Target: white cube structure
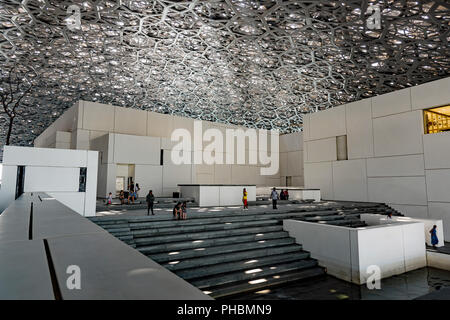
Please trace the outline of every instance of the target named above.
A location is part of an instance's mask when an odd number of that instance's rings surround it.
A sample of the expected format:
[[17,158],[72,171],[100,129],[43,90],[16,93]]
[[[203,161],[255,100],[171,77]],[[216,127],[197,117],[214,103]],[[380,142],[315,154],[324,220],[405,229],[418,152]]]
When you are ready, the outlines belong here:
[[[450,132],[428,133],[425,128],[426,120],[424,109],[449,106],[450,102],[450,77],[331,108],[320,112],[304,115],[303,150],[305,188],[320,188],[323,200],[332,200],[375,202],[384,202],[408,217],[442,220],[444,236],[450,239]],[[347,159],[339,159],[337,147],[338,137],[346,136]]]
[[2,182],[0,193],[0,213],[15,199],[19,184],[22,192],[44,192],[58,200],[81,215],[86,216],[95,216],[96,208],[97,179],[98,163],[98,151],[37,148],[9,146],[4,146]]
[[197,201],[200,207],[221,206],[227,206],[242,205],[243,193],[244,187],[248,193],[247,198],[248,201],[256,201],[256,185],[230,185],[208,184],[179,184],[182,197],[192,197]]
[[327,273],[344,280],[358,284],[364,284],[379,272],[379,279],[387,278],[391,276],[400,274],[427,266],[424,227],[424,222],[396,222],[391,224],[354,228],[307,222],[287,219],[283,221],[283,229],[289,232],[289,236],[294,237],[297,243],[301,244],[305,250],[311,253],[311,257],[318,260],[320,265],[327,268]]

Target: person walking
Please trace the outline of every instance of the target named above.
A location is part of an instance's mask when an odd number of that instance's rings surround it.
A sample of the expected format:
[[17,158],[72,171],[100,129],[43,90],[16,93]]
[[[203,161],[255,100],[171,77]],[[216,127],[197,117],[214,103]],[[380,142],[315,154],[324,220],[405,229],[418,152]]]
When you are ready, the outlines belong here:
[[243,191],[243,200],[242,198],[243,204],[243,208],[244,210],[248,210],[248,200],[247,202],[248,196],[248,191],[247,193],[246,188],[244,188]]
[[289,193],[287,188],[285,191],[285,199],[288,200],[289,200]]
[[151,211],[153,216],[154,214],[153,207],[155,198],[152,192],[152,190],[151,189],[146,197],[147,207],[147,215],[150,215],[150,209]]
[[270,197],[272,200],[273,209],[277,209],[277,201],[279,198],[278,194],[275,187],[274,186]]
[[436,246],[439,242],[439,240],[437,236],[437,227],[435,224],[431,230],[430,229],[431,237],[431,243],[434,249],[435,247],[436,249]]

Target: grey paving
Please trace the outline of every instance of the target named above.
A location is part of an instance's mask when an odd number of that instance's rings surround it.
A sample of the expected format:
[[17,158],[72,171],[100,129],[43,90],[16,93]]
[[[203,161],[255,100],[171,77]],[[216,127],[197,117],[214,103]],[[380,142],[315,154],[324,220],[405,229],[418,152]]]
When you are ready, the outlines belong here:
[[[99,226],[69,209],[56,200],[42,200],[47,195],[36,193],[32,196],[26,193],[13,203],[0,217],[0,299],[44,299],[48,300],[109,299],[160,299],[183,300],[190,299],[207,300],[212,299],[184,280],[141,253],[122,242]],[[81,272],[81,289],[69,289],[66,282],[72,274],[67,272],[69,266],[78,266]],[[118,238],[126,241],[127,235]]]
[[26,241],[0,241],[0,300],[13,300],[17,299],[36,300],[50,300],[54,299],[54,295],[43,242],[38,240]]

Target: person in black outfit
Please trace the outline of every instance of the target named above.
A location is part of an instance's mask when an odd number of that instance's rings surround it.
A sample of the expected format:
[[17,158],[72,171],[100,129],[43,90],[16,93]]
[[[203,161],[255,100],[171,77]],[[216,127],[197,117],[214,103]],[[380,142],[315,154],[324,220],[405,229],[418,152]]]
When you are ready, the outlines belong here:
[[135,191],[135,186],[133,181],[131,177],[130,179],[129,189],[130,193],[131,193]]
[[151,189],[146,197],[147,206],[148,211],[147,215],[149,215],[151,209],[152,215],[154,215],[153,207],[155,198],[152,192],[152,190]]
[[180,220],[182,215],[182,211],[181,204],[182,206],[181,202],[178,202],[173,209],[173,218],[177,220]]

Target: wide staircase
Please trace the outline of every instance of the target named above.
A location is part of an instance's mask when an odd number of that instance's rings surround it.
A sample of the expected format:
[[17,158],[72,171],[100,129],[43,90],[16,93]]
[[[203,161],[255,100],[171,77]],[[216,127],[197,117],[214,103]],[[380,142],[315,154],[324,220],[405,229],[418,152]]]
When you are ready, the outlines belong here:
[[305,221],[354,226],[362,225],[357,217],[361,212],[383,213],[390,208],[383,205],[354,206],[350,203],[338,206],[328,205],[297,205],[286,208],[280,208],[277,212],[267,209],[256,212],[236,210],[237,211],[199,213],[190,211],[188,220],[177,221],[172,219],[170,215],[145,217],[95,217],[90,219],[110,233],[197,287],[214,298],[228,297],[240,293],[261,290],[266,287],[325,275],[324,271],[311,256],[282,229],[283,219],[296,219]]

